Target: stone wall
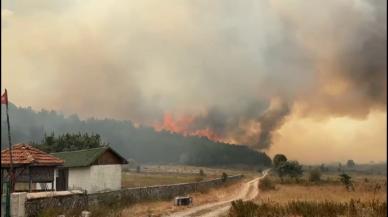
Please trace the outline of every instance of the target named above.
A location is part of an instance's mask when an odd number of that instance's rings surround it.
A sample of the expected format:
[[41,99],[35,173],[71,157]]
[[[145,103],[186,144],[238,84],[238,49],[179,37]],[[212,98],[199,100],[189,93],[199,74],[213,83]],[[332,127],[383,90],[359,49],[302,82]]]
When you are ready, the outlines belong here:
[[227,183],[231,183],[240,180],[243,176],[239,175],[237,176],[232,176],[228,177],[226,183],[221,180],[223,179],[217,179],[192,183],[188,183],[169,185],[152,186],[148,187],[132,188],[122,189],[122,190],[90,194],[88,196],[88,201],[90,206],[98,205],[100,203],[108,205],[111,203],[113,204],[118,202],[131,203],[152,200],[166,200],[171,199],[176,196],[188,194],[192,192],[209,190],[208,189],[221,186]]
[[59,195],[37,198],[28,198],[25,202],[25,216],[30,217],[37,217],[40,212],[44,210],[49,211],[49,209],[53,209],[62,211],[75,210],[83,210],[88,207],[87,195],[80,193],[74,193],[67,195]]
[[25,205],[25,212],[27,217],[35,217],[40,211],[50,209],[50,208],[64,210],[71,210],[75,209],[79,210],[83,209],[87,209],[91,206],[104,205],[111,205],[119,203],[123,203],[128,204],[142,201],[157,200],[168,200],[180,195],[184,195],[198,191],[205,191],[212,188],[219,187],[227,183],[232,183],[238,181],[244,176],[239,175],[237,176],[229,176],[225,183],[221,178],[217,179],[192,183],[185,183],[179,184],[144,187],[136,188],[129,188],[113,191],[89,194],[75,193],[68,195],[58,195],[46,197],[34,198],[27,198]]

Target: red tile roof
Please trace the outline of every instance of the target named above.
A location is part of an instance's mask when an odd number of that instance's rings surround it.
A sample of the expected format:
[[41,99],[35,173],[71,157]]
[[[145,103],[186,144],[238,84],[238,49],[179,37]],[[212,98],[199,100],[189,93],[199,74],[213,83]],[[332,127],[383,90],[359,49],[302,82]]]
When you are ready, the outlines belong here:
[[[52,155],[46,153],[38,149],[26,144],[17,144],[12,146],[12,157],[14,166],[30,164],[36,166],[40,165],[41,166],[48,166],[63,165],[64,162],[65,161]],[[10,156],[9,149],[6,149],[1,151],[1,166],[4,167],[9,167],[10,163]]]

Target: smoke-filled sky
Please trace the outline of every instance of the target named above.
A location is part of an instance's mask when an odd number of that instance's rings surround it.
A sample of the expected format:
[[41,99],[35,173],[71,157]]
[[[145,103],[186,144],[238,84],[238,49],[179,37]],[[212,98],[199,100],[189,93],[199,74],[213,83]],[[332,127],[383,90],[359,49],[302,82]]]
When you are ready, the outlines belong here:
[[119,1],[75,0],[62,1],[56,0],[2,0],[2,88],[7,87],[11,101],[18,105],[59,110],[67,114],[76,113],[83,117],[107,117],[131,120],[139,124],[153,126],[158,130],[167,130],[189,135],[199,135],[226,142],[246,145],[273,154],[281,152],[303,162],[337,161],[352,158],[359,162],[386,160],[386,120],[387,58],[386,0],[330,0],[326,1],[264,0],[233,1],[229,0],[166,0]]

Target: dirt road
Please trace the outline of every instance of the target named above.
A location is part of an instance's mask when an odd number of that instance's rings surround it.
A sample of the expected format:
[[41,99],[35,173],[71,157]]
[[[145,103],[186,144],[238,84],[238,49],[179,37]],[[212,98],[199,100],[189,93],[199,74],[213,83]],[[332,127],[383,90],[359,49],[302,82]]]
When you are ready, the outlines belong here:
[[262,176],[254,179],[244,184],[239,194],[236,195],[233,199],[207,204],[202,205],[195,207],[179,212],[171,214],[165,217],[216,217],[226,214],[229,209],[232,201],[241,199],[245,201],[254,199],[258,195],[259,191],[258,188],[258,184],[259,180],[263,178],[268,174],[269,170],[265,170]]

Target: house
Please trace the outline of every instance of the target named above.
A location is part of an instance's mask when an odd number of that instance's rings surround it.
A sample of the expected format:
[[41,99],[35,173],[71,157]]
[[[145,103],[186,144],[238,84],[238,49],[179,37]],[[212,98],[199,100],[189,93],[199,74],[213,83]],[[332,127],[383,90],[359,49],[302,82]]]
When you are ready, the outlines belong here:
[[53,153],[51,154],[65,161],[63,167],[58,170],[58,176],[56,182],[56,190],[85,190],[89,193],[91,193],[109,190],[117,190],[121,189],[122,168],[120,167],[124,164],[128,164],[127,160],[121,156],[115,151],[112,148],[104,146],[104,147],[75,151]]
[[[57,168],[63,165],[64,161],[59,158],[44,152],[27,144],[17,144],[12,146],[11,152],[13,169],[15,175],[15,179],[14,191],[27,191],[29,192],[39,190],[55,190],[55,176]],[[11,161],[10,158],[10,149],[1,150],[1,186],[3,186],[3,182],[9,180],[9,174]]]

